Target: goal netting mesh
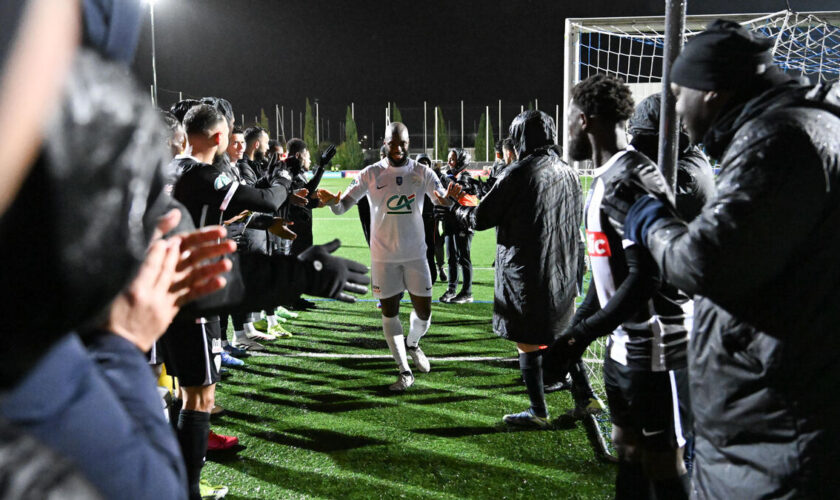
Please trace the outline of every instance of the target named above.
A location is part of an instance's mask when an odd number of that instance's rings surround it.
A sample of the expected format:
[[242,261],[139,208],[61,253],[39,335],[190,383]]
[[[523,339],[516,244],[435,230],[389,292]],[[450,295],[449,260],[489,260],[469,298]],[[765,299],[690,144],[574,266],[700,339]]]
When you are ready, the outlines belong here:
[[[646,97],[661,90],[665,33],[665,17],[631,18],[568,19],[566,25],[566,41],[565,102],[569,101],[571,88],[578,82],[598,72],[622,78],[630,87],[637,103]],[[840,70],[840,12],[801,13],[782,11],[766,15],[750,14],[715,16],[687,16],[685,35],[686,40],[703,30],[707,24],[719,16],[736,21],[754,32],[774,40],[773,54],[775,62],[786,72],[806,77],[813,83],[838,80]],[[606,347],[606,339],[593,344],[583,358],[594,390],[603,398],[604,394],[602,368]],[[585,162],[578,165],[584,190],[588,190],[592,173]],[[608,416],[598,418],[603,436],[608,444],[610,427]],[[568,132],[564,130],[564,151]]]

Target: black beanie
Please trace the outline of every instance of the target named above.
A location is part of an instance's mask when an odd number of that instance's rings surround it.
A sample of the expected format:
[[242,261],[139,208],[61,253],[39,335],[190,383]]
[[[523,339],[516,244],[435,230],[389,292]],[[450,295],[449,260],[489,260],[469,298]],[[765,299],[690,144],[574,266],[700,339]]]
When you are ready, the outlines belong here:
[[773,65],[771,50],[774,42],[767,38],[756,36],[736,22],[718,19],[707,26],[706,30],[698,34],[688,42],[674,63],[671,74],[672,81],[678,85],[698,90],[730,90],[739,88],[745,83],[769,71],[778,71]]

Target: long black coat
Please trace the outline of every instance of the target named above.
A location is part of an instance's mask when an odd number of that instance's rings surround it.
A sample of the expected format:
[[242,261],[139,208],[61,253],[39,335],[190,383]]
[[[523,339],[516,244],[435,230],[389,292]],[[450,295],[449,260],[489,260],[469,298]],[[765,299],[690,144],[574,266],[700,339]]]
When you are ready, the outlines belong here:
[[[667,282],[691,294],[702,295],[695,303],[695,323],[690,345],[691,396],[697,439],[693,487],[698,498],[834,498],[840,482],[836,467],[840,460],[840,402],[835,393],[840,384],[840,264],[840,116],[820,94],[806,99],[807,87],[788,84],[774,86],[717,120],[703,142],[712,156],[722,158],[716,193],[697,218],[687,225],[676,219],[659,220],[649,233],[647,243]],[[840,92],[834,90],[835,107],[840,103]]]
[[538,150],[506,168],[478,206],[457,208],[456,215],[461,223],[477,230],[497,227],[497,247],[495,264],[494,331],[503,338],[529,344],[549,344],[567,325],[573,314],[583,245],[580,234],[583,206],[581,186],[576,172],[561,161],[554,151]]

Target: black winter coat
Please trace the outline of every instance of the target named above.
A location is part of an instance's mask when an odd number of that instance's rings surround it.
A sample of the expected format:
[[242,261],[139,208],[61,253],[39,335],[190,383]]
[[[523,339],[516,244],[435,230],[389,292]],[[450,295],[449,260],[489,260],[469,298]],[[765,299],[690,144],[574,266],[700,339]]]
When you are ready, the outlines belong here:
[[502,338],[529,344],[549,344],[567,325],[573,314],[583,246],[580,234],[583,206],[581,186],[576,172],[568,166],[552,151],[538,150],[507,167],[477,207],[458,207],[456,214],[461,224],[476,230],[497,227],[497,250],[495,264],[494,331]]
[[[441,183],[445,189],[452,181],[462,186],[462,194],[467,195],[474,195],[481,198],[483,194],[481,190],[481,186],[478,180],[474,179],[465,169],[459,175],[454,178],[448,174],[441,176]],[[459,234],[470,234],[474,232],[472,228],[464,225],[459,222],[454,215],[450,213],[445,215],[442,221],[443,233],[444,236]]]
[[840,111],[840,94],[836,87],[827,98],[817,90],[788,83],[770,88],[718,119],[703,142],[711,155],[722,159],[716,194],[689,225],[677,219],[659,220],[649,233],[647,243],[665,281],[701,298],[695,302],[695,324],[690,346],[690,391],[697,435],[693,487],[696,498],[834,498],[840,482],[836,467],[840,462],[840,401],[835,392],[840,385],[840,266]]

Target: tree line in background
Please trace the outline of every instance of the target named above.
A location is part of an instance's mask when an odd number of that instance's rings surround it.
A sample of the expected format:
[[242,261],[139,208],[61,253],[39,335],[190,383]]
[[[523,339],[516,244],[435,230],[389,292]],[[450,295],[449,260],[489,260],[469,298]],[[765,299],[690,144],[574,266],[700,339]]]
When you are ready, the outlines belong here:
[[[344,125],[344,139],[337,147],[337,153],[332,163],[336,167],[349,170],[358,170],[365,166],[365,158],[359,139],[358,130],[349,105],[346,110]],[[486,113],[482,113],[479,122],[475,137],[473,158],[477,161],[492,161],[494,157],[494,146],[498,138],[494,133],[493,126]],[[322,141],[319,145],[316,139],[315,118],[312,105],[307,97],[305,105],[303,135],[302,139],[309,145],[314,158],[329,145],[328,141]],[[437,107],[437,149],[434,141],[429,145],[435,158],[445,160],[450,149],[449,138],[449,133],[442,110]],[[261,107],[259,121],[259,125],[269,131],[273,128],[265,111]],[[391,103],[391,120],[402,122],[402,115],[396,103]],[[531,102],[527,108],[532,109]],[[430,124],[433,131],[434,124]]]

